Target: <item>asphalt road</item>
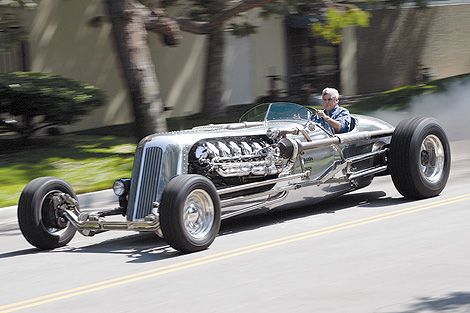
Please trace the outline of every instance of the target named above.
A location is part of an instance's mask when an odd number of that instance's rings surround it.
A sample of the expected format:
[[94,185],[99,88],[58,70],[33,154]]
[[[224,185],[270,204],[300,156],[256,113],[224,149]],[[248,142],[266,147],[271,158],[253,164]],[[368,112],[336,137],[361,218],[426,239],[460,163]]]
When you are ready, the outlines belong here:
[[0,312],[209,312],[318,312],[359,313],[370,312],[389,313],[470,312],[470,141],[452,142],[453,162],[451,174],[447,187],[439,197],[413,202],[407,201],[398,194],[388,177],[379,177],[368,187],[318,206],[271,212],[224,222],[219,236],[209,250],[187,255],[179,254],[154,235],[128,232],[109,232],[89,238],[77,235],[67,247],[42,253],[28,245],[13,222],[0,224]]

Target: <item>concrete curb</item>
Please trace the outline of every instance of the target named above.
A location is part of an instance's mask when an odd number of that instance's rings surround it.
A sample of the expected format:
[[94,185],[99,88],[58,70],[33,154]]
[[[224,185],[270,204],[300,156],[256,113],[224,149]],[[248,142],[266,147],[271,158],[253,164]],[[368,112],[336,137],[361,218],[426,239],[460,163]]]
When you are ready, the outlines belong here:
[[[105,208],[114,206],[118,206],[118,201],[112,190],[112,189],[105,190],[83,194],[78,195],[80,206],[84,210],[88,209],[92,207],[101,208]],[[10,231],[18,230],[19,228],[17,218],[17,206],[12,206],[8,207],[0,208],[0,233]]]
[[12,231],[18,229],[17,214],[17,208],[16,206],[12,206],[10,207],[0,208],[0,233],[7,231]]

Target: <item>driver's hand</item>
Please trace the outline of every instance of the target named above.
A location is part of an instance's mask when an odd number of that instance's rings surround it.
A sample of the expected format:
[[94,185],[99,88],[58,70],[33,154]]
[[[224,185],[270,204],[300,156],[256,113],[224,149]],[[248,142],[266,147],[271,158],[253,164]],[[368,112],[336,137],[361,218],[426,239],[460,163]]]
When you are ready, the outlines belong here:
[[326,117],[326,113],[325,115],[324,110],[317,110],[317,116],[321,118],[325,118]]

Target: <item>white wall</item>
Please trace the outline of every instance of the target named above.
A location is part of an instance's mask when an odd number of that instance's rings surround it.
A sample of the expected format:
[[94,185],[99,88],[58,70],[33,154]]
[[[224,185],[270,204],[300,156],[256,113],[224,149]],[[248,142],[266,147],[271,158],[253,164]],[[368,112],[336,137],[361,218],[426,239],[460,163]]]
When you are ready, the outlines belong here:
[[252,74],[252,70],[254,63],[253,38],[249,37],[236,37],[227,32],[226,35],[226,45],[227,47],[224,58],[225,64],[224,68],[225,72],[225,85],[224,100],[228,105],[251,103],[255,97],[253,82],[254,78]]
[[[259,96],[266,95],[269,88],[269,80],[266,76],[275,74],[284,77],[286,76],[285,37],[283,22],[282,18],[271,18],[267,20],[258,18],[258,10],[254,10],[247,13],[243,18],[258,26],[255,34],[245,37],[236,37],[227,32],[226,37],[227,47],[225,57],[225,80],[226,88],[225,95],[228,104],[240,104],[251,103]],[[285,89],[284,85],[278,87]]]

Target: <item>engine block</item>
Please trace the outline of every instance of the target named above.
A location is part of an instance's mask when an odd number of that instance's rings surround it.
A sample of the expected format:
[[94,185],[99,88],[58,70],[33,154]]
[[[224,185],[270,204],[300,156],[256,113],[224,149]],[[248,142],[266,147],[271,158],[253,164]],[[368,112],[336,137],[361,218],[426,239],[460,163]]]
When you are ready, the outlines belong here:
[[215,174],[224,177],[263,176],[278,175],[283,169],[284,159],[280,157],[279,149],[273,141],[267,137],[258,136],[256,137],[241,137],[219,138],[199,141],[193,147],[190,152],[190,166],[197,172],[203,171],[205,174],[210,176]]

